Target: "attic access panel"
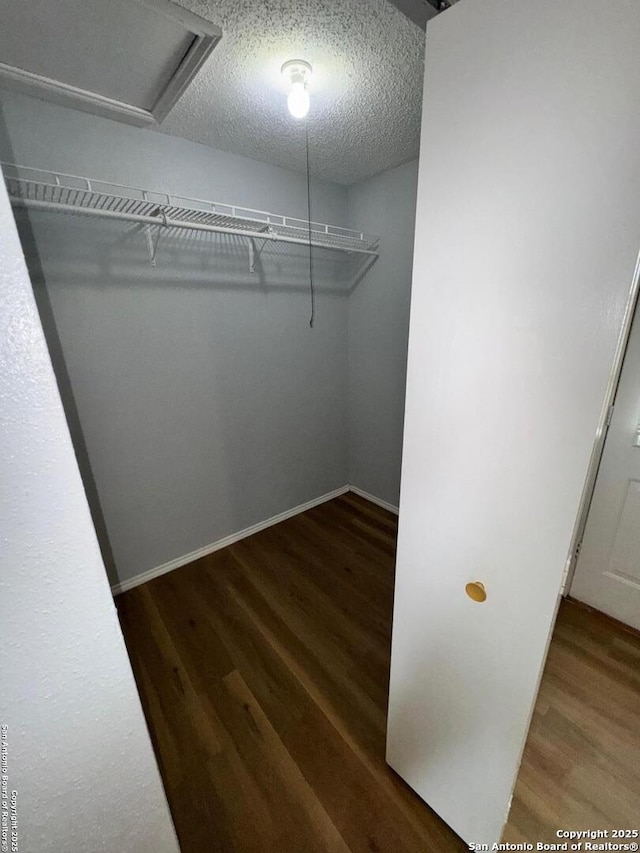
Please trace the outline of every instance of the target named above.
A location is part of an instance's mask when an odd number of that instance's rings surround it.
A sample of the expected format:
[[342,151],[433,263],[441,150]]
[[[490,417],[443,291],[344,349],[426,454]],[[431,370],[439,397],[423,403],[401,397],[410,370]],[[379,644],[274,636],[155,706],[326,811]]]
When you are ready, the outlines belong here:
[[173,106],[221,38],[221,30],[209,22],[167,0],[7,0],[3,0],[0,15],[0,84],[46,100],[141,126],[159,124]]

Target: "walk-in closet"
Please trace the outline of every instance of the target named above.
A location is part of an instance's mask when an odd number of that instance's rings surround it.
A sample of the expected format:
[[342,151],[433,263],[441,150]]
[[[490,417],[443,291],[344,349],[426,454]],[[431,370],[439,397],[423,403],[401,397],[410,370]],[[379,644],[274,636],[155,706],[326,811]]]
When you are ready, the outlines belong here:
[[471,849],[570,850],[596,830],[608,841],[635,844],[640,800],[640,531],[637,343],[640,233],[639,6],[628,0],[334,0],[0,0],[0,441],[4,449],[0,503],[0,586],[7,619],[6,715],[0,703],[2,849],[28,853],[449,853]]

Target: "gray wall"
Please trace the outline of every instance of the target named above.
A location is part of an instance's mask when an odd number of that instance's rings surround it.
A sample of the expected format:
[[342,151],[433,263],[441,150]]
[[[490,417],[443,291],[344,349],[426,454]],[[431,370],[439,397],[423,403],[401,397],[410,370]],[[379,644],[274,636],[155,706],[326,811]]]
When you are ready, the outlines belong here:
[[[308,251],[281,244],[266,247],[255,275],[249,275],[246,244],[240,238],[162,237],[155,270],[149,264],[143,237],[133,226],[39,212],[20,224],[30,267],[111,582],[120,582],[348,483],[347,440],[347,301],[341,263],[318,252],[314,262],[318,295],[315,327],[309,329]],[[5,160],[306,217],[305,175],[15,95],[4,95],[0,153]],[[348,196],[345,187],[313,181],[313,218],[346,225]]]
[[[339,256],[319,250],[313,256],[317,311],[314,329],[309,329],[308,253],[286,244],[266,245],[254,275],[249,274],[246,243],[240,238],[186,234],[160,237],[156,268],[150,267],[144,236],[132,225],[40,212],[18,217],[23,243],[85,485],[111,583],[122,582],[349,483],[395,505],[398,500],[417,166],[415,161],[348,188],[320,181],[312,181],[313,218],[381,234],[381,258],[349,296],[346,283],[354,267]],[[5,92],[0,123],[0,155],[3,160],[306,217],[306,183],[303,174]]]
[[349,214],[353,225],[381,236],[381,252],[377,263],[351,294],[349,302],[349,449],[350,483],[397,507],[399,496],[408,331],[418,164],[413,161],[348,188]]
[[128,853],[178,853],[178,847],[105,574],[39,318],[5,189],[0,185],[0,447],[0,528],[3,534],[0,549],[0,646],[2,654],[1,739],[7,757],[8,794],[16,790],[17,846],[22,851],[81,853],[100,850]]

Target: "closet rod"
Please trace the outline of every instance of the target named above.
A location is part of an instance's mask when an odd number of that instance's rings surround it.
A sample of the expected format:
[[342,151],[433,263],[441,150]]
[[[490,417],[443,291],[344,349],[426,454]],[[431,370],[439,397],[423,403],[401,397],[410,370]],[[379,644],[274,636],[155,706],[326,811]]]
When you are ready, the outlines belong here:
[[190,221],[175,220],[164,216],[125,213],[94,208],[82,207],[76,205],[35,199],[31,199],[12,196],[11,200],[13,205],[21,207],[55,211],[62,211],[75,214],[90,215],[110,219],[156,225],[165,227],[227,234],[252,238],[283,242],[328,249],[332,251],[336,251],[378,256],[378,251],[363,248],[341,247],[303,238],[225,227]]

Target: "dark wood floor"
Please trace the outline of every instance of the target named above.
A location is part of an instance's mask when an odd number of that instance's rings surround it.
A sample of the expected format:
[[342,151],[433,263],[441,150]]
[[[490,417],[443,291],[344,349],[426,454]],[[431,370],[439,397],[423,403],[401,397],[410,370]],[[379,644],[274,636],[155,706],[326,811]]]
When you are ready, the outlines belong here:
[[[240,853],[312,853],[317,850],[362,853],[445,853],[469,849],[386,765],[384,755],[396,517],[350,493],[119,596],[117,605],[183,853],[230,851]],[[585,814],[570,808],[575,799],[586,802],[612,771],[637,794],[638,751],[614,767],[598,750],[622,739],[638,715],[640,640],[591,633],[586,619],[566,607],[561,614],[505,838],[536,841]],[[568,766],[579,754],[588,760],[576,777]],[[611,813],[621,819],[626,809],[621,805]]]
[[518,779],[504,840],[512,842],[533,841],[557,842],[556,830],[562,828],[587,829],[640,829],[640,636],[603,615],[566,600],[562,605],[555,628]]
[[183,853],[222,851],[266,853],[312,853],[318,851],[365,853],[446,853],[467,848],[385,764],[384,757],[396,517],[350,493],[117,597],[118,609]]

